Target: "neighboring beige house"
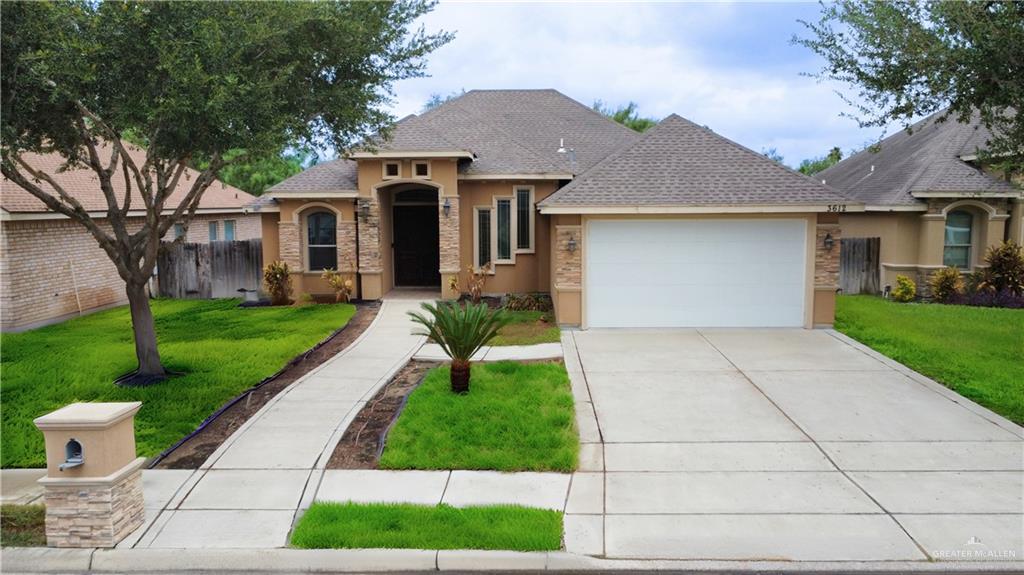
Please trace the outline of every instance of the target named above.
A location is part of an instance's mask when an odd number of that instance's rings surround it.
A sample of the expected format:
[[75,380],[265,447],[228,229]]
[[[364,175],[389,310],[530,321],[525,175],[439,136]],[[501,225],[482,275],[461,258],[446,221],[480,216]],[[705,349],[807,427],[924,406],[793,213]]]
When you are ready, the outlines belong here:
[[[113,264],[88,231],[80,224],[47,209],[44,204],[19,186],[3,178],[0,182],[0,325],[4,331],[28,329],[84,313],[125,303],[124,284]],[[260,216],[244,212],[244,206],[255,200],[253,195],[221,183],[214,183],[205,192],[198,210],[187,231],[187,242],[206,242],[211,240],[249,239],[261,237]],[[94,171],[85,167],[58,172],[63,161],[59,155],[25,154],[29,164],[50,174],[96,218],[102,218],[108,209]],[[189,170],[167,204],[173,207],[186,192],[197,172]],[[124,179],[114,178],[113,182],[118,198],[124,198]],[[144,151],[133,149],[139,164],[144,163]],[[176,228],[168,235],[181,234],[184,229]],[[141,207],[141,197],[135,197],[132,202]],[[139,209],[137,219],[141,223],[144,210]]]
[[902,274],[915,280],[920,291],[927,291],[927,280],[931,273],[946,266],[953,266],[968,272],[982,266],[986,248],[1010,239],[1020,244],[1024,238],[1024,191],[1006,175],[979,161],[979,150],[984,150],[990,134],[977,119],[971,123],[961,123],[953,119],[938,123],[936,114],[880,142],[876,150],[865,150],[815,175],[819,180],[864,204],[864,212],[841,214],[839,220],[845,237],[880,237],[880,286],[894,286],[896,276]]
[[264,262],[281,259],[290,264],[297,293],[329,293],[319,275],[329,266],[357,276],[358,296],[374,300],[399,287],[435,288],[448,298],[458,295],[449,288],[452,277],[464,286],[469,270],[491,265],[484,292],[551,292],[559,324],[587,327],[626,326],[811,326],[832,324],[838,268],[839,214],[862,210],[864,205],[674,114],[643,135],[635,133],[554,90],[471,91],[426,113],[398,121],[390,140],[307,170],[275,186],[252,207],[263,214]]

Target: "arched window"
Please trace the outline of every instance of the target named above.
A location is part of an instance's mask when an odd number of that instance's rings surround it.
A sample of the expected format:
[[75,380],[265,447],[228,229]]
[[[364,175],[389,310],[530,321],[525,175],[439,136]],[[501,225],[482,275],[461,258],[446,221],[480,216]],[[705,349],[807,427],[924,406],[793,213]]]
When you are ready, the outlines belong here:
[[337,267],[336,222],[336,217],[334,213],[323,211],[319,211],[309,214],[306,219],[307,233],[308,267],[310,271],[315,271]]
[[967,270],[970,266],[970,258],[972,246],[972,235],[973,217],[971,213],[963,210],[956,210],[947,214],[945,226],[945,232],[943,262],[945,266],[950,266]]

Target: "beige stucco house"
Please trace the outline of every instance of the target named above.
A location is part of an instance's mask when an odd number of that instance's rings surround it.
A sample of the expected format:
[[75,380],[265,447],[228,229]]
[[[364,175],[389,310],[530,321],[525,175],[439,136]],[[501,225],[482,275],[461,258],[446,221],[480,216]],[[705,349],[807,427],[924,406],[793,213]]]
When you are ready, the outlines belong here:
[[[87,230],[80,224],[52,211],[22,188],[4,178],[0,182],[0,325],[4,331],[28,329],[126,302],[124,283],[110,260]],[[187,241],[201,243],[212,240],[251,239],[261,237],[260,215],[246,213],[244,206],[256,200],[251,194],[221,183],[214,183],[206,191],[188,229],[177,227],[168,234],[187,234]],[[45,170],[95,218],[102,220],[108,210],[95,172],[85,167],[59,171],[63,161],[59,154],[25,154],[26,161],[35,168]],[[176,207],[178,199],[183,198],[197,173],[189,169],[167,204]],[[114,192],[122,199],[125,192],[124,180],[113,178]],[[138,165],[145,163],[144,151],[132,147]],[[135,210],[130,219],[143,222],[144,210]],[[135,198],[134,205],[142,206],[142,198]]]
[[990,134],[976,117],[971,123],[961,123],[952,118],[944,122],[937,121],[940,112],[881,141],[878,145],[858,153],[815,175],[820,180],[864,205],[864,211],[840,214],[839,221],[846,237],[880,237],[880,288],[894,286],[896,276],[902,274],[916,280],[919,291],[926,291],[929,274],[947,266],[954,266],[968,272],[982,266],[987,247],[1009,240],[1021,243],[1024,238],[1024,192],[1020,187],[1020,173],[1013,178],[979,159],[979,151],[985,149]]
[[388,140],[312,168],[278,184],[250,207],[262,214],[264,261],[282,260],[290,264],[297,293],[329,293],[320,276],[324,267],[336,268],[355,277],[359,298],[376,299],[399,287],[433,288],[449,299],[458,293],[450,289],[452,277],[463,286],[471,269],[489,269],[484,293],[550,292],[559,324],[586,327],[622,326],[812,326],[832,323],[838,266],[839,214],[862,210],[862,204],[674,114],[644,134],[635,133],[554,90],[475,90],[422,114],[399,120]]

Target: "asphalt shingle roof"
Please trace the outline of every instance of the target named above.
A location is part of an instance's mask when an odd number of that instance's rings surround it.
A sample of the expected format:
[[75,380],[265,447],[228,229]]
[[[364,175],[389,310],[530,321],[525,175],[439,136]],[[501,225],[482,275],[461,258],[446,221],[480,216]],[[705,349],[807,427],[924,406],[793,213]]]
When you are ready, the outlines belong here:
[[1016,190],[1011,184],[991,176],[961,159],[962,156],[976,155],[986,144],[991,135],[976,116],[970,123],[960,123],[954,117],[942,122],[937,121],[942,111],[913,125],[910,131],[903,130],[884,139],[877,146],[877,150],[870,148],[860,152],[813,176],[868,205],[894,206],[919,204],[912,194],[916,192],[982,193],[1007,192]]
[[611,155],[543,201],[541,206],[663,206],[756,205],[844,203],[850,201],[833,189],[794,171],[707,129],[673,114],[648,131],[634,144]]
[[[46,154],[26,153],[22,156],[29,165],[50,175],[88,211],[106,211],[108,207],[95,172],[89,167],[77,167],[61,171],[65,160],[57,153]],[[214,182],[204,193],[200,201],[200,209],[241,209],[257,198],[244,191],[220,182]],[[44,213],[50,211],[42,202],[15,183],[3,178],[0,182],[0,207],[11,213]],[[185,197],[199,173],[189,167],[185,172],[165,205],[171,210]],[[125,191],[124,177],[118,175],[112,179],[112,185],[119,202],[123,199]],[[136,164],[140,166],[145,162],[145,150],[130,145],[126,148]],[[145,209],[136,189],[133,185],[132,209]],[[57,192],[44,182],[40,184],[43,190],[56,196]],[[107,146],[103,145],[101,149],[106,153],[101,154],[105,162],[110,160]]]
[[[420,115],[411,115],[397,122],[388,141],[375,142],[375,149],[390,151],[465,151],[475,155],[474,161],[460,163],[460,172],[468,175],[539,174],[575,174],[587,170],[609,154],[638,140],[638,134],[555,90],[473,90]],[[354,161],[342,158],[313,167],[270,188],[274,194],[331,191],[355,189],[356,170]],[[575,162],[571,161],[570,154],[558,152],[560,142],[575,151]]]

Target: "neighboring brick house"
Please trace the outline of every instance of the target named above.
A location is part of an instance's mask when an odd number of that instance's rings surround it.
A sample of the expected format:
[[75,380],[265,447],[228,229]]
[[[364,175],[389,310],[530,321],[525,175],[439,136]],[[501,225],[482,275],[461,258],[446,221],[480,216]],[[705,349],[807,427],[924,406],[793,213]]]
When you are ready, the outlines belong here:
[[944,122],[937,121],[939,112],[861,152],[815,175],[820,180],[865,204],[865,212],[841,214],[839,220],[845,236],[880,238],[879,287],[894,286],[896,275],[905,275],[914,280],[922,293],[927,293],[927,280],[932,273],[947,266],[957,267],[966,273],[984,265],[984,256],[988,247],[1010,239],[1020,244],[1024,238],[1024,194],[1019,183],[979,159],[979,150],[984,150],[990,135],[977,116],[969,123],[961,123],[952,118]]
[[673,114],[643,135],[632,131],[554,90],[473,90],[430,111],[398,121],[389,139],[357,150],[342,159],[317,165],[274,186],[251,207],[262,214],[264,261],[283,260],[290,265],[296,293],[330,293],[320,276],[324,268],[336,268],[356,277],[357,296],[377,300],[395,288],[432,288],[448,299],[457,295],[451,283],[465,287],[470,269],[487,271],[484,293],[550,292],[559,324],[585,327],[626,326],[811,326],[832,324],[838,269],[838,212],[862,210],[861,203]]
[[[0,325],[4,331],[27,329],[84,313],[125,303],[124,284],[113,264],[88,231],[80,224],[47,209],[40,201],[12,182],[3,178],[0,189]],[[259,215],[246,213],[244,206],[256,199],[248,193],[218,182],[208,188],[187,231],[187,240],[191,242],[208,242],[213,232],[218,240],[259,238],[262,234]],[[101,218],[107,207],[94,172],[86,167],[57,172],[62,160],[58,155],[26,154],[27,161],[36,168],[46,170],[95,217]],[[184,193],[195,175],[191,170],[167,203],[172,207]],[[124,193],[124,181],[114,177],[115,192],[122,198]],[[142,150],[131,150],[140,164],[145,160]],[[141,205],[141,198],[134,198],[135,205]],[[170,236],[185,230],[170,230]],[[142,217],[131,218],[141,223]]]

